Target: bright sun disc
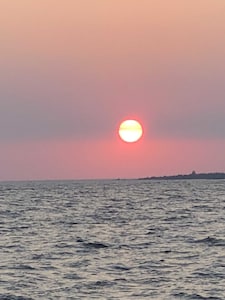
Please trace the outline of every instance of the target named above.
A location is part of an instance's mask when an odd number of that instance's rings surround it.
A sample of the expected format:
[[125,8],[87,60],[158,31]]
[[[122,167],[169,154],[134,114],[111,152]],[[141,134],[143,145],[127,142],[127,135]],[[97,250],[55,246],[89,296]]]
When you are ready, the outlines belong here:
[[119,135],[122,140],[130,143],[138,141],[141,137],[143,133],[142,127],[140,123],[138,121],[134,120],[125,120],[120,124],[119,131]]

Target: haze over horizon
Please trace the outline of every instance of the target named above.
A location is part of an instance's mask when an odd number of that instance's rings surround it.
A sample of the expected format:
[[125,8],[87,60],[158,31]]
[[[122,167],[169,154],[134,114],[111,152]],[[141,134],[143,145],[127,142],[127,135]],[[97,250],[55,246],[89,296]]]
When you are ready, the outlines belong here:
[[[195,0],[185,1],[173,0],[166,2],[162,0],[154,1],[142,0],[101,1],[97,0],[58,1],[46,0],[35,1],[21,0],[17,2],[2,0],[0,14],[0,34],[2,38],[0,60],[0,180],[123,178],[133,178],[177,174],[188,174],[194,170],[198,173],[205,172],[225,172],[224,152],[225,148],[225,57],[225,1]],[[142,123],[144,131],[143,138],[136,143],[128,144],[121,141],[118,135],[119,123],[126,118],[135,118]]]

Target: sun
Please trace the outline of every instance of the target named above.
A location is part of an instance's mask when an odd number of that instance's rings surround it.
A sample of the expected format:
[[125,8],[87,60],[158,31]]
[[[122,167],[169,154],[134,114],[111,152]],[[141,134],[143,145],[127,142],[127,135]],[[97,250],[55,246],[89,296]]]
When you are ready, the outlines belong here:
[[121,139],[126,142],[130,143],[138,141],[142,136],[143,134],[143,130],[141,125],[138,121],[134,120],[125,120],[120,124],[118,132]]

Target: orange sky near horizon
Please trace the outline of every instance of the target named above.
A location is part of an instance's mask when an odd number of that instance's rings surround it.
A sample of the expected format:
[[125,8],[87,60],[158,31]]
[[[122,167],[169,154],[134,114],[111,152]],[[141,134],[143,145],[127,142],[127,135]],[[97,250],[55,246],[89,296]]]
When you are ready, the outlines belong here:
[[[1,169],[5,170],[1,180],[21,180],[34,179],[39,180],[52,179],[56,180],[61,179],[95,179],[136,178],[154,176],[181,174],[191,173],[194,169],[197,172],[204,172],[223,171],[223,157],[215,154],[218,149],[218,144],[221,149],[225,149],[225,141],[215,141],[215,143],[205,141],[175,140],[143,140],[133,144],[128,144],[122,141],[118,137],[94,142],[92,141],[84,141],[66,140],[25,142],[21,143],[6,145],[1,148],[2,161],[1,165]],[[20,172],[15,172],[15,170],[20,170]]]
[[[225,105],[224,96],[225,62],[224,58],[225,48],[225,1],[197,0],[183,1],[177,0],[165,1],[133,0],[109,1],[93,0],[60,1],[46,0],[34,1],[24,0],[16,1],[2,0],[0,14],[0,35],[2,39],[0,57],[0,180],[114,178],[131,178],[182,173],[198,172],[225,171],[224,151],[225,147]],[[118,138],[118,125],[126,118],[135,118],[143,124],[144,134],[142,139],[134,144],[126,144]]]

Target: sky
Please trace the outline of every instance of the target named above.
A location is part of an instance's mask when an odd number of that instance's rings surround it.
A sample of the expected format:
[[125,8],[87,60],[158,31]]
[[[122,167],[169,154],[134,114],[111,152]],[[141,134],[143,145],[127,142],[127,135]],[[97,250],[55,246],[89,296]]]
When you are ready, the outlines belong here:
[[[141,0],[33,0],[0,0],[0,176],[0,180],[80,179],[109,178],[129,178],[197,172],[225,172],[225,0]],[[126,118],[139,120],[145,130],[141,141],[130,144],[121,141],[118,135],[119,124]]]

